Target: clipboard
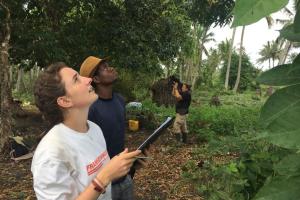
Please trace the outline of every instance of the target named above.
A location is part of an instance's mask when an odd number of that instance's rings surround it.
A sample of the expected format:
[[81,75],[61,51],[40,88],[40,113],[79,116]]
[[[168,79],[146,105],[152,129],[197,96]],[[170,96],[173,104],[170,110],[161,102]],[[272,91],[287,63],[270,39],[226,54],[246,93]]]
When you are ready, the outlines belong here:
[[140,145],[137,149],[142,151],[146,148],[151,144],[157,140],[159,136],[163,133],[164,130],[170,126],[173,122],[175,118],[176,117],[167,117],[167,118],[153,133]]

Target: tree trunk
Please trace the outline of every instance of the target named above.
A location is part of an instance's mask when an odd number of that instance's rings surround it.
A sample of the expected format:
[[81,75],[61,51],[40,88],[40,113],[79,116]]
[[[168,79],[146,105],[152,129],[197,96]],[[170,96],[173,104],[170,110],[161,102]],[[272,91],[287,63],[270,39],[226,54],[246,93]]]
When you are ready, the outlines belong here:
[[202,61],[204,46],[204,39],[205,39],[209,29],[209,27],[204,27],[203,33],[202,33],[199,45],[199,53],[198,68],[195,60],[195,66],[197,70],[195,74],[195,76],[192,80],[192,88],[193,90],[195,86],[195,82],[196,83],[198,78],[200,77],[201,71]]
[[0,151],[2,151],[4,146],[8,140],[11,134],[11,130],[12,118],[11,113],[10,106],[13,102],[12,96],[12,92],[9,77],[10,75],[9,62],[8,58],[9,56],[8,52],[9,48],[9,44],[11,32],[10,26],[11,20],[10,11],[8,7],[4,5],[3,1],[0,1],[0,5],[5,13],[5,18],[1,26],[1,31],[3,34],[1,40],[1,44],[0,51],[1,49],[0,58],[1,56],[0,63],[0,81],[1,89],[0,120]]
[[24,70],[23,68],[19,68],[18,71],[18,75],[16,87],[16,91],[19,92],[23,92],[25,91],[24,76]]
[[10,66],[9,69],[9,75],[10,85],[13,86],[13,66]]
[[241,69],[242,60],[243,48],[243,42],[245,27],[244,25],[242,29],[241,40],[240,45],[239,60],[238,70],[237,77],[233,91],[236,92],[237,92],[239,85],[240,81]]
[[36,73],[36,77],[38,77],[40,73],[40,71],[41,71],[39,66],[37,66]]
[[183,65],[182,63],[179,67],[179,77],[181,81],[183,77]]
[[279,65],[281,65],[285,63],[286,59],[291,48],[292,44],[290,41],[286,41],[284,48],[280,55],[279,60],[278,66]]
[[225,86],[225,90],[228,90],[229,78],[230,72],[231,60],[233,47],[235,34],[236,32],[236,28],[234,28],[232,33],[232,37],[231,39],[229,52],[228,57],[227,69],[226,73]]

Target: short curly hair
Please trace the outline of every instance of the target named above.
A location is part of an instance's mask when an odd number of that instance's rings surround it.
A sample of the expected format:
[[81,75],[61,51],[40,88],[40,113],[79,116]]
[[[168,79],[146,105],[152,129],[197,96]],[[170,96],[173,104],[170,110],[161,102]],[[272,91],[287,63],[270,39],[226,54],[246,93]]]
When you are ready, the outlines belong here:
[[52,64],[45,69],[39,76],[35,83],[34,90],[35,103],[41,112],[48,123],[52,126],[64,121],[63,115],[63,111],[57,103],[57,98],[66,94],[65,86],[59,73],[61,69],[67,67],[66,63],[60,62]]

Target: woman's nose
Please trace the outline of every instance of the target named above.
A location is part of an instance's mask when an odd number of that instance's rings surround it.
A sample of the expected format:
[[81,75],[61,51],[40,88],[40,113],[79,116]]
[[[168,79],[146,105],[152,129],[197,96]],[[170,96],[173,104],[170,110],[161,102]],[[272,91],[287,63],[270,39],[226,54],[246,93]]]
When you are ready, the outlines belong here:
[[84,77],[83,77],[85,80],[86,84],[90,85],[92,81],[92,78]]

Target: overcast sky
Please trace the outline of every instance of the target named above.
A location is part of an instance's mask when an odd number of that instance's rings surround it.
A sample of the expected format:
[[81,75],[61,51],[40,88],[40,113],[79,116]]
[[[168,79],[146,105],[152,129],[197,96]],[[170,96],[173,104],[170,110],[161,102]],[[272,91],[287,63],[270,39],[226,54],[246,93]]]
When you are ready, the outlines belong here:
[[[279,31],[283,26],[274,22],[274,24],[269,30],[266,19],[261,19],[261,20],[251,25],[246,26],[244,36],[244,48],[246,49],[246,53],[250,56],[251,61],[259,68],[264,67],[264,69],[267,69],[268,63],[260,64],[256,64],[259,57],[258,53],[263,46],[268,41],[276,40],[279,35]],[[226,39],[231,39],[232,34],[232,30],[229,26],[212,28],[209,30],[215,34],[214,38],[215,38],[216,42],[212,42],[208,44],[209,49],[211,47],[215,48],[218,43]],[[239,47],[242,27],[238,27],[236,33],[234,43],[234,47]],[[274,20],[279,19],[287,19],[289,18],[284,12],[280,11],[271,15]],[[287,7],[292,11],[292,5],[291,0]],[[299,48],[297,51],[299,52]]]

